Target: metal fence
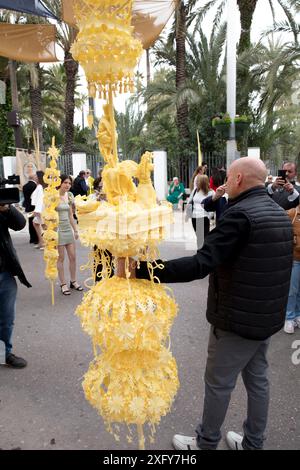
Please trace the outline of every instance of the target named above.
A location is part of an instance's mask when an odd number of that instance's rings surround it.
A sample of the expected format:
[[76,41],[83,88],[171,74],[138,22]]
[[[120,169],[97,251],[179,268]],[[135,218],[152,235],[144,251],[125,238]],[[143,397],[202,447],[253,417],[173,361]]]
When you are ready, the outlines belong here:
[[[202,157],[202,161],[206,163],[208,167],[207,173],[210,177],[213,167],[223,166],[226,168],[226,154],[221,155],[218,153],[210,152],[208,153],[204,153]],[[187,163],[184,179],[187,181],[184,181],[185,185],[189,186],[189,182],[194,172],[198,166],[198,157],[199,156],[195,155],[190,157]],[[179,164],[178,162],[168,161],[167,165],[168,179],[170,182],[175,176],[179,176],[181,174]]]

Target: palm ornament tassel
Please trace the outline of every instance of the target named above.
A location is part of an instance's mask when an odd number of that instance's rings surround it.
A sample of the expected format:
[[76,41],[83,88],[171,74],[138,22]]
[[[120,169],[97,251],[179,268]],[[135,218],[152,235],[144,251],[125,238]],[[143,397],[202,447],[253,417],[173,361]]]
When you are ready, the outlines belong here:
[[[118,157],[116,125],[114,117],[113,97],[117,93],[127,92],[133,85],[132,75],[142,50],[141,42],[133,37],[131,24],[132,0],[82,0],[73,2],[79,31],[72,53],[85,70],[89,84],[90,96],[97,94],[106,101],[97,134],[100,150],[105,162],[102,174],[104,191],[108,201],[99,202],[89,198],[76,197],[76,205],[78,212],[80,241],[86,246],[98,247],[102,264],[101,281],[94,285],[85,296],[76,313],[81,319],[83,329],[92,337],[95,356],[85,377],[83,383],[86,398],[98,411],[103,418],[108,430],[118,440],[120,436],[120,424],[125,423],[128,427],[127,442],[133,442],[133,427],[137,429],[139,448],[145,449],[145,424],[150,426],[149,439],[153,442],[156,424],[169,412],[179,386],[176,362],[170,351],[170,330],[177,312],[177,306],[168,288],[158,283],[153,274],[154,262],[158,255],[158,245],[164,238],[166,229],[172,222],[172,207],[168,202],[158,205],[151,179],[153,168],[153,155],[146,151],[139,164],[129,160],[120,162]],[[151,281],[130,279],[129,260],[132,256],[136,258],[136,262],[147,261]],[[115,260],[120,257],[126,258],[126,278],[110,277],[111,271],[107,250],[111,252]],[[133,177],[139,181],[138,187],[134,184]]]
[[60,201],[58,188],[61,182],[60,177],[60,172],[57,168],[57,160],[59,155],[59,151],[55,146],[55,139],[53,136],[52,145],[48,152],[49,156],[51,157],[50,166],[45,170],[44,181],[47,185],[44,191],[44,209],[42,215],[46,228],[43,237],[45,243],[44,258],[46,264],[45,271],[45,277],[50,280],[51,284],[52,300],[52,305],[54,305],[54,283],[58,275],[57,266],[58,252],[57,247],[58,239],[58,235],[57,231],[58,227],[58,213],[56,209]]

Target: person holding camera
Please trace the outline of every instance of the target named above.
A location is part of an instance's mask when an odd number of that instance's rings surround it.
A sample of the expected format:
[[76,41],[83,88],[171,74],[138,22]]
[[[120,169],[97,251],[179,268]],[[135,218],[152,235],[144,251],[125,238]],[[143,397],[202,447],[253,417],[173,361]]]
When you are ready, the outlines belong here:
[[11,339],[13,331],[17,291],[17,284],[15,278],[16,275],[22,284],[29,288],[31,286],[25,276],[20,264],[9,233],[9,229],[16,231],[22,230],[26,224],[26,220],[20,212],[14,206],[7,204],[4,205],[0,203],[0,340],[5,344],[6,364],[11,367],[16,368],[22,368],[26,367],[27,363],[23,358],[15,356],[12,352],[12,348]]
[[283,165],[282,170],[278,170],[278,176],[273,183],[268,185],[267,190],[272,199],[281,207],[286,210],[288,210],[297,207],[299,203],[300,186],[296,182],[297,168],[295,163],[291,162],[288,162]]

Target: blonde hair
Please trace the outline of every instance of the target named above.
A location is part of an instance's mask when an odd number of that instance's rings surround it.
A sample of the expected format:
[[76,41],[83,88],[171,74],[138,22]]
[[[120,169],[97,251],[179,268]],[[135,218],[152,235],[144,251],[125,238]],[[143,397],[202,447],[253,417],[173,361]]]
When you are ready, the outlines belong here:
[[194,184],[195,178],[199,175],[203,175],[203,166],[198,166],[194,172],[190,181],[190,190],[193,191],[194,189]]
[[210,188],[209,187],[209,180],[207,176],[208,175],[198,175],[196,178],[196,184],[197,192],[202,191],[206,196],[208,193]]

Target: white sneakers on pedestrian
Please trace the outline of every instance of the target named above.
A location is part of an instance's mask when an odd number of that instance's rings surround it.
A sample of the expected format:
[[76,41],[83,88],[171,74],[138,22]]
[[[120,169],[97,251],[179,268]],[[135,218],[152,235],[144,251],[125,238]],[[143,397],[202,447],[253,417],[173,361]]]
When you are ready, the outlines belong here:
[[284,332],[288,334],[292,334],[295,332],[295,328],[300,328],[300,317],[298,317],[294,320],[286,320],[285,323],[284,328]]
[[300,328],[300,317],[297,317],[294,321],[295,327],[296,327]]
[[173,446],[176,450],[201,450],[198,446],[197,444],[196,437],[192,437],[176,434],[173,438],[172,442]]
[[226,442],[228,446],[231,450],[244,450],[242,446],[243,437],[240,435],[234,432],[231,431],[227,433],[226,438]]
[[294,332],[295,325],[294,320],[286,320],[284,326],[284,332],[288,334],[293,334]]

